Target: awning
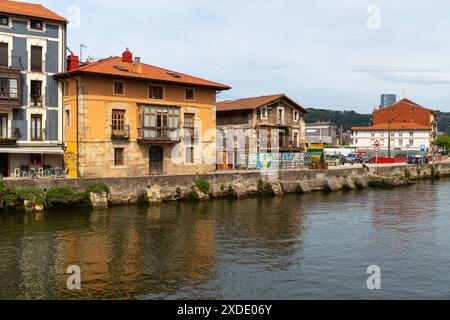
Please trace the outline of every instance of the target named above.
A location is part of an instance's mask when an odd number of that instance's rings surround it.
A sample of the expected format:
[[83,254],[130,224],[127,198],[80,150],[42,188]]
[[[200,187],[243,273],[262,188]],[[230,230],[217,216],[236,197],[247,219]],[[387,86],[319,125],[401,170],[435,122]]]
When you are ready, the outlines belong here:
[[16,146],[12,148],[2,147],[0,147],[0,153],[19,154],[41,154],[60,155],[64,155],[64,151],[61,147],[55,146],[57,147],[20,147]]

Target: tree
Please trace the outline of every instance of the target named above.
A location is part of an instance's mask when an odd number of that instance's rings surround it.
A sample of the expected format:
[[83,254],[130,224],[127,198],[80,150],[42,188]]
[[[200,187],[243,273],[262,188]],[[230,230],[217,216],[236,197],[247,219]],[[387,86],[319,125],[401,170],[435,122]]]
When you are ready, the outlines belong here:
[[445,149],[446,150],[450,150],[450,135],[448,134],[437,137],[437,141],[436,144],[440,147]]

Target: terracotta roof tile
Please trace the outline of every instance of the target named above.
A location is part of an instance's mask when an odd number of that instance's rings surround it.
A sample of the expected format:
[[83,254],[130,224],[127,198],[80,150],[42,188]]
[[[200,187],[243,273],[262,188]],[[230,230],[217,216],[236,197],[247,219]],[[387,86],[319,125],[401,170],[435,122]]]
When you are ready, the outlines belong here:
[[[139,79],[157,82],[165,82],[169,83],[208,87],[220,90],[227,90],[231,89],[229,86],[210,81],[173,71],[142,63],[142,73],[133,72],[133,63],[123,62],[121,57],[112,57],[91,63],[69,72],[68,74],[76,74],[80,73],[116,77]],[[66,75],[66,74],[56,75],[59,77]]]
[[[431,128],[426,126],[415,123],[392,123],[390,126],[391,131],[392,130],[431,130]],[[353,132],[354,131],[370,131],[389,130],[389,125],[388,123],[382,123],[374,126],[360,127],[352,127]]]
[[277,101],[277,100],[284,99],[291,103],[303,112],[307,113],[306,109],[288,97],[284,94],[275,94],[277,95],[264,96],[248,98],[235,100],[229,100],[217,103],[217,112],[233,111],[244,110],[254,110]]
[[27,16],[45,19],[58,21],[62,22],[66,22],[67,20],[54,12],[50,10],[39,4],[22,2],[7,0],[0,0],[0,12],[10,14],[15,14],[23,16]]

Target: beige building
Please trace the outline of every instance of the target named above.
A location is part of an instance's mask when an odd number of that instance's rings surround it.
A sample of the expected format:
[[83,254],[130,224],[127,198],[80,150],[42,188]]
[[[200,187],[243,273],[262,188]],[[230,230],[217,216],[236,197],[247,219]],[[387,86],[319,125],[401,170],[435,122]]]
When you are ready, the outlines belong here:
[[124,177],[213,172],[215,168],[216,92],[231,89],[221,84],[141,63],[139,58],[133,59],[131,52],[126,50],[121,57],[114,57],[83,65],[79,63],[76,56],[69,56],[67,72],[56,76],[64,86],[65,133],[66,141],[66,164],[70,178]]

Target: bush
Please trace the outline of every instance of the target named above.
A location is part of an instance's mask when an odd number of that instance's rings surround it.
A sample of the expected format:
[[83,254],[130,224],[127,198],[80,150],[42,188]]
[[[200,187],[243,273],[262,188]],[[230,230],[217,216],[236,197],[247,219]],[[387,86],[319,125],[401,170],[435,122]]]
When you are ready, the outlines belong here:
[[181,195],[182,191],[180,187],[177,187],[176,189],[176,193],[179,197]]
[[103,191],[107,193],[108,195],[110,192],[109,187],[104,183],[93,183],[89,185],[86,190],[87,194],[89,194],[94,192]]
[[3,190],[2,189],[1,198],[1,202],[5,204],[6,204],[6,206],[11,208],[17,206],[19,201],[19,197],[16,190],[11,188],[7,188]]
[[195,202],[199,201],[200,199],[199,195],[194,191],[192,191],[188,194],[187,199],[187,200]]
[[432,178],[440,179],[439,178],[441,177],[441,173],[440,172],[436,167],[437,166],[432,165],[431,168],[431,174]]
[[209,182],[205,180],[200,179],[195,182],[195,186],[202,192],[205,194],[208,194],[211,188],[211,186]]
[[73,191],[73,190],[61,187],[55,187],[48,190],[45,197],[46,202],[50,206],[66,206],[86,204],[87,202],[87,198],[85,193],[78,193]]
[[37,188],[25,188],[17,190],[17,194],[20,200],[32,200],[38,196],[42,197],[43,195],[43,191]]
[[411,171],[407,168],[405,168],[404,173],[405,178],[409,180],[410,179],[412,175]]

